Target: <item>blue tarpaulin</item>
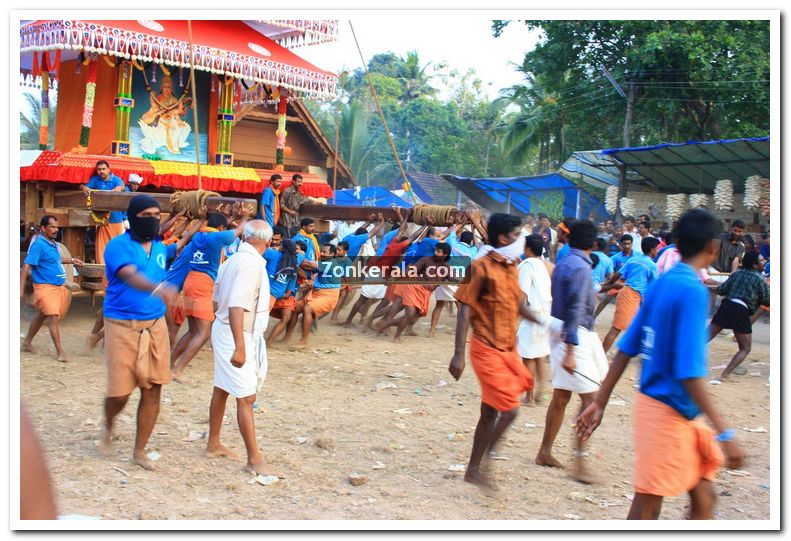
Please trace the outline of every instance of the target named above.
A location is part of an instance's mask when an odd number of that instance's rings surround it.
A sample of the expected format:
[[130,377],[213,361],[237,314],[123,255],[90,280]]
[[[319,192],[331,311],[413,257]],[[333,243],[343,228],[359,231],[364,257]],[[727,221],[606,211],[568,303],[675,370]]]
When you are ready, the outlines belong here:
[[365,206],[388,207],[393,205],[410,209],[413,205],[407,201],[395,195],[390,191],[385,188],[377,186],[361,188],[359,190],[351,189],[336,190],[334,199],[328,201],[329,205],[352,206]]
[[492,212],[508,212],[535,213],[531,200],[539,207],[539,202],[550,194],[559,192],[563,193],[563,216],[587,217],[588,215],[601,216],[607,215],[600,199],[590,194],[573,182],[556,173],[542,175],[501,178],[468,178],[451,175],[442,175],[450,182],[474,201]]

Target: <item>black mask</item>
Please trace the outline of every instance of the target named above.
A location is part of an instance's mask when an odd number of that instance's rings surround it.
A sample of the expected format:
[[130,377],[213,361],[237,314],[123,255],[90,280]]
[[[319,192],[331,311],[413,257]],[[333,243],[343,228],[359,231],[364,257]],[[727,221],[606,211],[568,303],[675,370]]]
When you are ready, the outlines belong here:
[[153,240],[158,234],[160,223],[160,219],[151,217],[138,217],[137,214],[144,210],[154,207],[160,208],[159,204],[153,197],[142,194],[133,197],[128,206],[127,214],[130,227],[130,233],[133,239],[138,242],[147,242]]

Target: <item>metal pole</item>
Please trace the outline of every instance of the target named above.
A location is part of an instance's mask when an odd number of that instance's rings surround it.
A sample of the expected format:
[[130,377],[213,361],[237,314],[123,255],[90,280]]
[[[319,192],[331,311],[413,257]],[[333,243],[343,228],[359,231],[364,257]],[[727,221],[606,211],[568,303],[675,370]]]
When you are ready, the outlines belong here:
[[508,191],[506,197],[506,207],[507,205],[506,213],[510,213],[511,211],[511,193],[512,192]]
[[581,190],[578,188],[576,192],[576,219],[579,219],[578,220],[582,218],[581,213]]

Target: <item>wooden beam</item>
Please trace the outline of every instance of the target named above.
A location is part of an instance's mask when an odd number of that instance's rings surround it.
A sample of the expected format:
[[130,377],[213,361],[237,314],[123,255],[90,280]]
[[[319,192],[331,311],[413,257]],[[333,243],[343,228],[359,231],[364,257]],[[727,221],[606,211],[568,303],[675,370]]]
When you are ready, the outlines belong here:
[[[128,192],[93,191],[91,195],[91,209],[98,211],[123,211],[127,210],[129,202],[137,193]],[[87,208],[87,197],[80,191],[64,191],[55,193],[55,208]],[[208,197],[207,204],[209,211],[215,210],[220,203],[231,204],[240,201],[248,205],[252,205],[257,208],[258,201],[254,199],[242,199],[227,197]],[[158,201],[163,212],[168,212],[172,210],[172,205],[170,201],[170,194],[145,193]]]
[[68,227],[63,229],[63,243],[71,254],[71,256],[84,261],[85,257],[85,243],[86,229],[79,227]]
[[55,206],[54,204],[55,184],[50,182],[37,182],[37,189],[42,192],[42,208],[51,208]]
[[39,193],[34,182],[25,182],[25,202],[24,219],[26,224],[36,221],[36,214],[38,207]]

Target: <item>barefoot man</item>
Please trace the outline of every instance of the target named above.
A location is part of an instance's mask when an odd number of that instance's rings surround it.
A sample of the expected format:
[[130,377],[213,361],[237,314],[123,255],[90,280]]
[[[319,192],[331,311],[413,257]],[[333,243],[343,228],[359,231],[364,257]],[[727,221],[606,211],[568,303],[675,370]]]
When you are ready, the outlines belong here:
[[46,321],[56,352],[58,361],[67,362],[67,356],[61,344],[58,321],[65,313],[70,291],[65,287],[66,275],[63,263],[83,266],[81,259],[63,259],[58,249],[56,239],[59,228],[57,218],[47,215],[40,220],[41,233],[30,247],[21,272],[20,289],[20,299],[24,296],[25,284],[28,272],[32,275],[35,300],[36,313],[31,321],[28,332],[22,346],[23,351],[33,352],[32,340]]
[[[593,316],[595,304],[595,294],[592,283],[592,263],[590,256],[596,242],[596,228],[591,221],[579,220],[571,223],[569,237],[570,253],[559,262],[553,271],[551,290],[552,296],[550,334],[551,351],[550,356],[551,379],[554,390],[547,412],[544,432],[540,449],[535,460],[538,465],[561,468],[562,464],[552,455],[552,448],[563,421],[566,407],[573,393],[579,394],[583,408],[592,403],[594,395],[607,372],[607,359],[597,334],[594,329]],[[593,479],[585,467],[583,441],[578,439],[576,443],[574,479],[589,484]]]
[[[633,416],[635,457],[633,478],[635,493],[627,519],[658,519],[664,498],[688,493],[690,498],[689,519],[711,519],[716,498],[713,483],[717,471],[723,464],[723,456],[717,443],[722,443],[727,459],[727,468],[740,469],[745,453],[735,441],[735,430],[728,428],[707,393],[704,379],[708,373],[706,354],[706,328],[708,293],[696,274],[717,258],[721,225],[715,217],[703,209],[693,209],[685,213],[678,222],[678,247],[683,260],[661,276],[649,289],[634,321],[618,344],[619,351],[614,358],[611,369],[592,402],[577,419],[576,432],[586,440],[600,424],[611,393],[632,356],[639,355],[641,359],[640,385]],[[718,435],[696,417],[705,414]]]
[[165,247],[157,238],[160,221],[160,207],[155,199],[147,195],[137,195],[130,201],[127,212],[130,228],[127,232],[111,240],[105,249],[105,261],[108,284],[104,305],[105,335],[105,352],[108,375],[108,382],[105,403],[105,427],[99,450],[104,454],[109,454],[114,420],[124,407],[135,388],[139,386],[141,393],[137,416],[137,430],[132,461],[148,470],[155,469],[154,463],[145,455],[145,448],[156,422],[159,411],[161,386],[170,382],[170,347],[165,319],[166,306],[175,304],[178,294],[173,286],[164,281],[168,256],[175,255],[176,246]]
[[465,481],[475,484],[488,491],[494,490],[490,480],[479,468],[484,454],[494,450],[498,441],[517,416],[521,394],[533,386],[532,375],[522,363],[516,348],[516,333],[519,315],[528,318],[533,318],[524,304],[518,281],[517,264],[523,251],[525,237],[521,235],[521,219],[514,215],[494,213],[488,221],[488,237],[490,244],[483,246],[470,269],[470,282],[461,285],[456,294],[456,300],[462,303],[456,325],[455,353],[450,362],[449,372],[458,381],[465,367],[465,356],[468,328],[472,325],[473,336],[470,342],[470,358],[482,390],[480,417],[476,428],[471,455],[465,475]]
[[263,255],[272,237],[272,228],[264,220],[252,220],[244,226],[243,241],[235,255],[229,259],[220,267],[215,289],[214,299],[218,307],[211,334],[215,365],[214,387],[210,408],[210,430],[206,452],[208,458],[236,456],[220,442],[220,435],[228,394],[236,398],[238,426],[247,452],[247,462],[246,471],[264,475],[273,475],[271,469],[264,461],[256,441],[253,405],[256,399],[256,392],[261,389],[267,372],[267,358],[264,334],[268,323],[270,295],[269,280]]

